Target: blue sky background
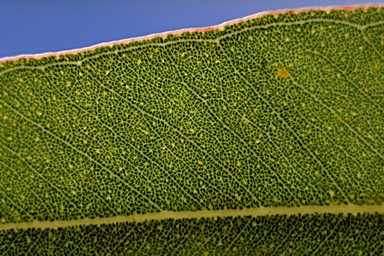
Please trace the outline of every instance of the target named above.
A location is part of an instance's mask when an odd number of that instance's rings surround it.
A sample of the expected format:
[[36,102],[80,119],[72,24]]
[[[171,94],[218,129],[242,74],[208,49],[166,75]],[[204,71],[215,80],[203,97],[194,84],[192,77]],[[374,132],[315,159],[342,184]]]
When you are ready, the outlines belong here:
[[[367,1],[339,0],[331,0],[311,1],[295,0],[291,1],[285,0],[194,0],[190,1],[184,0],[111,0],[107,1],[95,0],[33,0],[0,0],[0,58],[15,55],[67,50],[89,46],[104,42],[141,36],[161,32],[185,28],[210,26],[263,11],[314,6],[349,5],[365,3]],[[382,0],[375,3],[384,3]]]

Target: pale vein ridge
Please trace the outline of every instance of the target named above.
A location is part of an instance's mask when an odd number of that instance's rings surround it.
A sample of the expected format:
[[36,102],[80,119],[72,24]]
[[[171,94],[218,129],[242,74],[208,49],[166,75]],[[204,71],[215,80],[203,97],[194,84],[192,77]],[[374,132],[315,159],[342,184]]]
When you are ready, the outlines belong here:
[[375,214],[375,213],[384,214],[384,205],[350,205],[332,206],[310,206],[288,207],[264,207],[245,209],[210,210],[176,212],[170,211],[164,211],[153,213],[139,214],[135,214],[127,216],[118,216],[102,218],[96,218],[92,219],[88,218],[74,220],[54,221],[37,221],[18,223],[6,223],[0,225],[0,230],[23,229],[33,228],[46,229],[63,228],[84,225],[102,225],[132,222],[139,222],[155,220],[178,219],[198,219],[203,218],[226,217],[249,216],[254,217],[272,215],[295,215],[318,214],[360,214],[364,213]]

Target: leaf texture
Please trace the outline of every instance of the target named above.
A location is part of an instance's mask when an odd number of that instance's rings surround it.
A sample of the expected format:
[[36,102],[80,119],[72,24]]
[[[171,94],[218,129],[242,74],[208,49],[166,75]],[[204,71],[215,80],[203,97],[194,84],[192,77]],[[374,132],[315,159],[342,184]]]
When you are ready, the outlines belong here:
[[[54,229],[25,228],[21,230],[0,228],[0,251],[10,254],[50,254],[56,251],[63,254],[118,254],[131,252],[138,254],[245,254],[258,251],[261,255],[290,254],[343,254],[348,249],[351,254],[382,252],[384,200],[384,79],[383,53],[384,11],[380,7],[349,10],[309,10],[296,13],[269,14],[229,24],[220,28],[185,32],[114,44],[84,51],[0,62],[0,165],[0,214],[2,225],[50,221],[79,221],[79,226]],[[286,216],[282,214],[254,217],[232,217],[172,220],[168,219],[103,225],[103,219],[119,216],[142,215],[158,212],[195,212],[283,207],[287,208],[347,206],[356,205],[363,213],[370,204],[376,206],[379,213],[344,215],[327,213]],[[100,218],[100,225],[81,225],[81,219]]]

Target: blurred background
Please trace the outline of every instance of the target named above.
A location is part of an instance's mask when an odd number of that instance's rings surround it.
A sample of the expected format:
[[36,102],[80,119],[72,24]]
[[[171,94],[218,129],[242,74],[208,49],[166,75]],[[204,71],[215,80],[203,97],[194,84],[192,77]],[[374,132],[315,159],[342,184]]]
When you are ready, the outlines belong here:
[[[231,0],[195,0],[191,1],[173,0],[132,0],[128,1],[118,0],[103,1],[99,0],[44,0],[31,1],[27,0],[0,0],[0,58],[17,55],[49,52],[67,50],[89,46],[99,43],[185,28],[213,26],[227,21],[264,11],[315,6],[331,6],[339,5],[343,6],[367,3],[367,1],[339,0],[306,1],[302,0]],[[376,0],[375,3],[384,3],[384,0]]]

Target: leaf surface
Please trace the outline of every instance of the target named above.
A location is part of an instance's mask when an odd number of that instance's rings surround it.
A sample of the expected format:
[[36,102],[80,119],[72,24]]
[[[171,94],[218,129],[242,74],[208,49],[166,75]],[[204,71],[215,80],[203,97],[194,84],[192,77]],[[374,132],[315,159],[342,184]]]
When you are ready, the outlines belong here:
[[[80,254],[106,253],[167,254],[245,254],[255,251],[268,255],[286,252],[297,254],[344,254],[345,248],[350,247],[351,254],[382,250],[384,199],[384,86],[383,45],[384,13],[381,8],[358,8],[351,10],[316,10],[263,15],[216,28],[157,36],[143,40],[133,40],[78,52],[30,58],[25,57],[0,62],[0,115],[1,119],[0,150],[0,195],[1,203],[0,250],[9,254],[71,253]],[[111,222],[117,216],[137,216],[147,219]],[[181,219],[157,214],[192,214]]]

